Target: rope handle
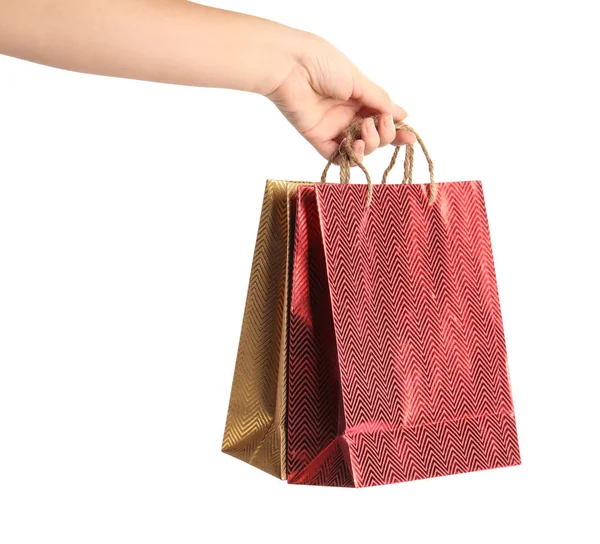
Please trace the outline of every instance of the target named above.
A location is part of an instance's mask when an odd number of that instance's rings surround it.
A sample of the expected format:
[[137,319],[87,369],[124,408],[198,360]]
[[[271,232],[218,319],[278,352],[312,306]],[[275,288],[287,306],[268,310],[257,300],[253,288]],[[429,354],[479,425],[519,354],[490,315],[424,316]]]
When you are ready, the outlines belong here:
[[[360,126],[362,118],[348,126],[345,130],[343,139],[339,147],[330,157],[321,176],[321,183],[325,183],[328,171],[332,163],[339,157],[340,161],[340,184],[350,183],[350,166],[352,162],[362,170],[367,180],[367,206],[371,204],[373,183],[369,173],[352,149],[352,144],[361,137]],[[413,133],[427,160],[430,180],[429,203],[433,204],[437,190],[434,178],[434,165],[426,147],[420,135],[411,127],[400,121],[395,121],[395,128],[405,130]],[[411,184],[414,161],[414,144],[407,144],[405,154],[403,184]],[[382,184],[386,185],[388,175],[396,163],[401,146],[397,146],[394,151],[391,160],[382,177]],[[373,121],[377,124],[378,116],[373,116]]]

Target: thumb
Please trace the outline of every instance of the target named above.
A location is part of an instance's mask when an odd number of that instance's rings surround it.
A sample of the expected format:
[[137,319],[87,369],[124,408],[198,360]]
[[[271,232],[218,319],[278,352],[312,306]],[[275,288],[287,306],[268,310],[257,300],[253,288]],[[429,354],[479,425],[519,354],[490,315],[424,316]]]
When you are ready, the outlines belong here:
[[402,108],[394,103],[387,92],[381,87],[373,82],[361,73],[355,85],[353,96],[361,105],[364,108],[375,111],[381,115],[387,115],[392,114],[395,121],[403,121],[407,116],[407,112]]

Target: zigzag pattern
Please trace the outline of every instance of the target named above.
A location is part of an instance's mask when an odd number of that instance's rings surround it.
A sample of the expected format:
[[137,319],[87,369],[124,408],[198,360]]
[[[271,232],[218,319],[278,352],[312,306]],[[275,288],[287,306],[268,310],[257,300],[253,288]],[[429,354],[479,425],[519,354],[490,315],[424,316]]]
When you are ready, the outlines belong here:
[[287,470],[289,483],[310,483],[328,481],[331,485],[351,482],[348,469],[336,445],[339,428],[340,400],[339,375],[331,306],[315,191],[300,191],[297,200],[292,288],[289,320],[289,336],[288,403],[299,408],[289,413],[287,421],[288,435]]
[[[375,186],[371,206],[365,208],[366,190],[364,185],[323,185],[299,188],[298,201],[309,203],[315,193],[319,208],[299,205],[295,250],[304,257],[294,262],[290,332],[288,431],[290,482],[297,483],[367,486],[518,464],[520,459],[507,369],[503,330],[483,195],[480,182],[439,183],[434,206],[429,206],[426,186],[414,185]],[[342,416],[321,397],[333,398],[327,389],[333,382],[321,374],[334,363],[339,369]],[[321,334],[330,317],[323,313],[323,300],[331,304],[334,337],[327,346],[327,334]],[[320,261],[318,239],[322,238],[326,268]]]
[[268,180],[266,185],[251,272],[230,400],[222,447],[222,451],[240,459],[280,478],[285,478],[285,430],[287,343],[287,295],[290,237],[288,205],[288,183]]

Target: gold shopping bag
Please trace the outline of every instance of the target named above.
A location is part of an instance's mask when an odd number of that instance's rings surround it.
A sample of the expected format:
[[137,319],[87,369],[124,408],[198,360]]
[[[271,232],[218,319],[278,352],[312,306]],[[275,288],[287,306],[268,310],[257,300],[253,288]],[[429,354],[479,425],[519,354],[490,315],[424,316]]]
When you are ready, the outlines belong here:
[[266,184],[251,272],[233,381],[222,447],[222,451],[282,479],[286,479],[286,384],[288,308],[290,272],[296,187],[303,183],[269,180]]

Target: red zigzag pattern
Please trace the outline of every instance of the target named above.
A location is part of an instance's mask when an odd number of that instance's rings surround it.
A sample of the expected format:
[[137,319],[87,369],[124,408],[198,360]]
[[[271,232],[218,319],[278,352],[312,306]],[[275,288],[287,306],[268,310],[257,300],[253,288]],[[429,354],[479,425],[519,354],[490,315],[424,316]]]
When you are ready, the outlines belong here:
[[520,460],[508,374],[503,330],[483,195],[480,182],[439,183],[434,205],[429,205],[426,185],[375,186],[371,205],[367,209],[365,185],[317,185],[298,188],[290,320],[288,379],[288,482],[361,487],[518,464]]

